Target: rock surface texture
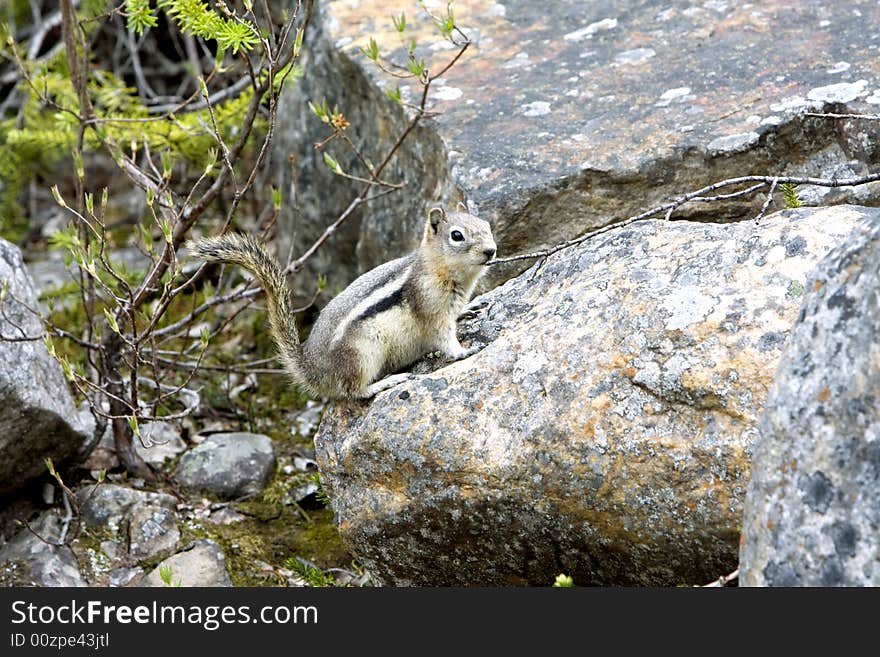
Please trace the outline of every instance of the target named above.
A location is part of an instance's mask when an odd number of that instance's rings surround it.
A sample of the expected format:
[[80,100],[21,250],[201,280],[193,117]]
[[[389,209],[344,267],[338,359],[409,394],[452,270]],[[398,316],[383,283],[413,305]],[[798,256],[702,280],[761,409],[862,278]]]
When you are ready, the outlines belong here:
[[[46,473],[45,458],[52,458],[56,466],[77,453],[85,438],[78,424],[74,424],[77,414],[60,366],[49,354],[40,336],[43,332],[41,321],[27,308],[35,309],[37,305],[34,289],[17,247],[0,238],[0,284],[9,286],[2,304],[3,313],[0,319],[0,352],[0,494],[16,490],[30,479]],[[35,341],[21,338],[38,337]]]
[[274,449],[271,439],[265,435],[245,433],[223,433],[209,435],[206,440],[182,456],[174,478],[186,489],[217,496],[222,499],[234,499],[245,495],[257,493],[263,490],[274,472],[276,463]]
[[779,212],[761,221],[724,225],[646,220],[611,232],[557,254],[479,299],[482,308],[459,328],[465,345],[483,345],[478,354],[380,394],[371,404],[338,405],[328,411],[316,437],[316,457],[343,537],[369,571],[388,585],[498,585],[516,583],[548,585],[560,571],[572,575],[577,584],[677,585],[707,582],[736,566],[742,507],[759,417],[786,337],[798,314],[808,271],[851,231],[880,215],[870,208],[842,207]]
[[172,579],[172,586],[193,587],[230,587],[232,583],[226,569],[225,555],[219,545],[209,539],[203,539],[196,542],[191,549],[174,555],[163,561],[153,570],[145,576],[141,583],[142,586],[162,587],[166,586],[160,575],[160,570],[164,565],[171,569]]
[[61,536],[63,524],[62,519],[51,513],[45,513],[36,521],[31,524],[34,531],[46,540],[42,540],[27,529],[22,530],[0,549],[0,578],[17,586],[63,586],[82,587],[87,585],[80,574],[74,553],[65,545],[56,545]]
[[790,336],[762,420],[744,512],[740,583],[747,586],[880,586],[880,342],[880,217],[873,224],[853,234],[845,243],[832,251],[811,274],[800,316]]
[[[426,204],[467,198],[472,211],[493,223],[501,255],[528,252],[622,219],[707,184],[738,175],[782,173],[842,178],[867,172],[878,157],[878,122],[806,118],[805,112],[825,109],[876,113],[880,98],[878,45],[864,26],[880,23],[880,6],[872,0],[854,0],[838,7],[823,0],[736,2],[568,0],[455,0],[455,19],[473,42],[459,63],[436,83],[429,109],[440,114],[411,140],[386,177],[409,182],[403,191],[380,198],[354,217],[322,249],[315,271],[333,276],[327,289],[416,245]],[[302,214],[281,217],[283,257],[292,238],[298,256],[357,193],[329,171],[313,145],[330,133],[308,109],[306,100],[336,105],[353,122],[349,134],[374,162],[395,141],[404,122],[399,108],[381,93],[396,84],[359,53],[373,37],[382,52],[402,63],[409,36],[418,40],[417,57],[425,58],[429,71],[439,71],[454,52],[412,0],[381,2],[321,1],[320,30],[309,37],[310,58],[301,85],[291,86],[282,100],[276,154],[279,189],[291,189],[289,156],[293,154]],[[852,202],[871,205],[879,198],[876,184],[847,189],[801,188],[806,204]],[[694,204],[683,210],[688,218],[730,219],[753,214],[764,199],[754,197],[717,206]],[[348,172],[365,175],[338,140],[327,147]],[[483,290],[521,270],[513,266],[492,270]],[[406,13],[408,38],[401,40],[389,17]],[[417,103],[418,85],[401,84],[405,101]],[[299,276],[295,281],[311,294],[315,276]],[[444,14],[445,2],[430,2],[431,11]]]

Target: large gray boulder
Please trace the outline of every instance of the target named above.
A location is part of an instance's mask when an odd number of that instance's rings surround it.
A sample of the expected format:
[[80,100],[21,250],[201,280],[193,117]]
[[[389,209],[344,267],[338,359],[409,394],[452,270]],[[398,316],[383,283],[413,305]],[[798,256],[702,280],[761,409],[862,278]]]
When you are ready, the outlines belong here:
[[802,309],[784,352],[762,420],[744,512],[740,583],[747,586],[880,586],[880,341],[880,219],[854,233],[846,242],[831,252],[811,274]]
[[78,452],[85,438],[78,422],[74,404],[59,364],[50,356],[42,340],[43,330],[40,320],[30,309],[37,309],[36,295],[18,248],[0,238],[0,285],[7,287],[0,316],[0,494],[14,491],[29,480],[46,472],[45,458],[51,458],[57,467]]
[[785,339],[797,316],[808,271],[852,230],[880,217],[878,209],[841,207],[780,212],[760,221],[727,225],[654,221],[639,222],[561,252],[480,298],[482,311],[462,325],[463,343],[483,345],[480,353],[378,395],[372,403],[338,404],[327,412],[315,440],[316,458],[344,540],[371,573],[388,585],[499,585],[525,582],[547,586],[562,571],[581,584],[674,585],[709,581],[736,568],[742,508],[757,425]]
[[[486,2],[482,0],[456,0],[455,20],[474,41],[459,63],[436,84],[429,104],[435,118],[409,140],[387,177],[408,183],[404,190],[380,198],[352,217],[324,246],[309,275],[294,279],[309,294],[318,273],[330,274],[330,291],[365,269],[399,255],[416,244],[425,205],[466,197],[472,211],[493,223],[501,255],[528,252],[621,219],[712,182],[749,173],[785,173],[843,178],[871,171],[878,154],[880,122],[836,121],[805,116],[807,112],[825,109],[875,113],[880,97],[877,63],[867,25],[880,23],[880,6],[872,0],[852,0],[840,12],[824,0],[695,3],[688,0],[566,0]],[[381,3],[326,0],[318,3],[322,19],[307,40],[308,56],[301,84],[289,86],[282,98],[275,146],[277,186],[288,193],[279,224],[280,254],[286,258],[291,240],[295,256],[352,200],[358,187],[329,172],[314,144],[328,136],[328,130],[307,108],[308,100],[336,105],[352,122],[348,134],[374,162],[400,136],[401,110],[382,93],[400,83],[405,100],[416,104],[419,86],[387,77],[359,52],[371,39],[401,62],[410,36],[431,71],[439,71],[453,54],[433,24],[413,3]],[[877,184],[850,189],[801,188],[802,200],[810,204],[877,203]],[[764,199],[753,197],[710,206],[694,203],[678,215],[712,220],[748,217]],[[327,147],[348,172],[364,174],[339,139]],[[522,269],[514,265],[494,268],[484,281],[484,290]],[[401,40],[390,19],[405,10],[408,37]],[[301,212],[294,212],[291,171],[295,172]],[[444,3],[431,3],[434,12],[445,13]]]

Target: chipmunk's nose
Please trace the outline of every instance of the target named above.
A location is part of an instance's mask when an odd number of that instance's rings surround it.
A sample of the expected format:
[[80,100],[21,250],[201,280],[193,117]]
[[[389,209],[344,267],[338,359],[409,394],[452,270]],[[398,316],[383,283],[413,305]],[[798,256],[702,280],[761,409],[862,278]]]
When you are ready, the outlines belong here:
[[496,252],[496,248],[492,247],[493,248],[487,248],[483,250],[483,254],[485,255],[487,260],[489,260],[493,258]]

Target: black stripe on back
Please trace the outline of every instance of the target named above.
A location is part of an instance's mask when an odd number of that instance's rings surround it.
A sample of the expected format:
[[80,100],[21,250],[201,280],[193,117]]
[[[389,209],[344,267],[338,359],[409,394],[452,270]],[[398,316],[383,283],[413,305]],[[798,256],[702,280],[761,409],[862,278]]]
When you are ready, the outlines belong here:
[[[382,276],[376,280],[368,287],[363,295],[363,298],[369,297],[373,293],[390,282],[401,273],[402,270],[406,268],[408,262],[405,262],[402,268],[391,268]],[[410,258],[405,259],[408,261]]]
[[366,320],[394,307],[402,303],[404,295],[404,288],[402,286],[387,296],[379,300],[354,319],[352,323]]

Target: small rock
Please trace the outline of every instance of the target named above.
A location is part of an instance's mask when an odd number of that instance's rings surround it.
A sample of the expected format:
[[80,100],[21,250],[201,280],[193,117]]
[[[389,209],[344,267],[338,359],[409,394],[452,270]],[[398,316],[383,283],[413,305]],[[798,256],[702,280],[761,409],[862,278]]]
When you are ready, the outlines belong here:
[[135,451],[149,464],[160,468],[167,459],[172,459],[187,449],[187,445],[181,437],[179,427],[169,423],[150,423],[143,431],[148,446],[144,447],[139,441],[135,441]]
[[213,434],[182,457],[175,476],[178,482],[187,489],[214,495],[222,499],[234,499],[245,495],[258,493],[263,490],[274,472],[276,463],[273,443],[266,435],[246,433]]
[[193,548],[187,551],[176,554],[164,560],[144,578],[142,585],[152,587],[166,587],[160,576],[160,569],[164,566],[170,567],[172,575],[172,586],[195,587],[229,587],[233,585],[226,570],[225,556],[221,548],[214,541],[203,539],[196,542]]
[[302,471],[317,471],[318,467],[316,462],[314,460],[296,456],[293,460],[293,464],[296,469]]
[[[82,587],[87,586],[80,572],[72,550],[66,546],[58,546],[48,543],[25,528],[20,531],[4,546],[0,550],[0,565],[15,562],[25,565],[28,573],[18,572],[16,584],[23,585],[20,579],[24,577],[28,585],[48,587]],[[63,521],[51,512],[47,512],[31,525],[34,531],[48,541],[58,541]]]
[[169,508],[146,504],[138,504],[132,509],[130,523],[130,543],[129,550],[131,555],[138,560],[150,559],[164,553],[172,552],[177,546],[180,534],[174,514]]
[[121,567],[111,570],[109,573],[108,585],[112,587],[122,587],[131,584],[138,577],[143,575],[144,571],[141,567],[134,567],[130,568],[126,567]]
[[301,436],[310,438],[317,428],[323,413],[326,407],[324,403],[312,400],[307,400],[305,409],[298,413],[293,420],[296,427],[296,432]]
[[291,504],[295,503],[301,506],[305,506],[317,508],[323,507],[323,504],[317,501],[316,494],[319,488],[317,484],[311,482],[291,490],[288,494],[286,503]]
[[118,552],[118,546],[116,542],[109,540],[105,540],[100,543],[101,551],[108,557],[112,560],[116,559]]
[[212,512],[206,519],[213,524],[226,525],[232,524],[244,520],[245,516],[228,507],[224,507]]

